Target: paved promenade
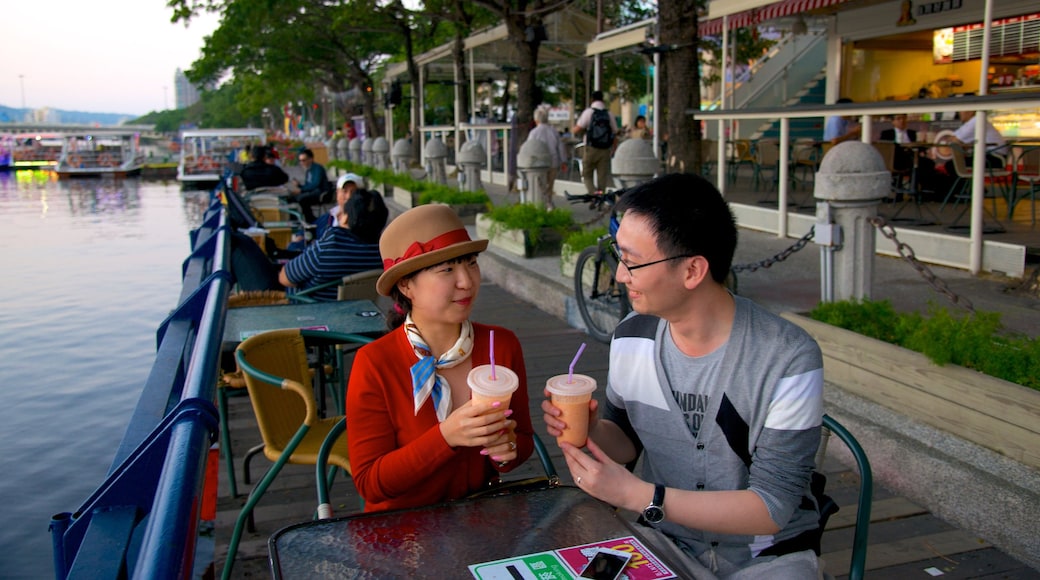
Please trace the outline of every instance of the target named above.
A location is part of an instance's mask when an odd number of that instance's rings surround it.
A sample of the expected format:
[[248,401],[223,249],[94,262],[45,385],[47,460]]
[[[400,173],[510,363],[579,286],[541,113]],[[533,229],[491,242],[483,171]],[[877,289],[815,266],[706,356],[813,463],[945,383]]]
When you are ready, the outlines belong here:
[[[589,344],[576,369],[606,383],[607,346],[591,340],[579,328],[580,318],[574,304],[571,278],[560,273],[559,258],[522,259],[505,255],[492,248],[480,258],[485,284],[473,315],[476,320],[503,325],[516,331],[524,347],[536,431],[545,434],[539,408],[540,388],[548,377],[564,371],[581,342]],[[983,540],[978,533],[945,521],[906,497],[876,482],[866,577],[921,578],[938,571],[951,578],[1036,578],[1037,571]],[[266,539],[281,527],[309,519],[314,509],[313,468],[288,466],[256,510],[257,532],[245,536],[234,571],[237,578],[269,577]],[[775,312],[806,311],[819,302],[819,250],[811,244],[782,263],[739,277],[739,292]],[[1006,291],[1014,281],[992,277],[973,277],[964,272],[943,268],[932,268],[956,292],[970,299],[978,309],[1003,312],[1008,327],[1036,336],[1040,330],[1040,301],[1027,294]],[[841,579],[846,574],[851,543],[859,476],[848,467],[839,442],[833,439],[823,469],[828,477],[828,491],[843,508],[831,521],[823,541],[828,570]],[[900,309],[925,309],[930,301],[943,305],[948,304],[908,265],[897,259],[878,257],[874,298],[888,298]],[[770,234],[741,230],[736,263],[758,262],[787,248],[795,240],[780,240]],[[231,424],[234,449],[239,463],[244,450],[258,442],[255,423],[246,398],[232,399]],[[215,553],[218,572],[223,561],[227,538],[241,502],[228,497],[225,474],[221,471]],[[357,496],[350,482],[341,478],[333,490],[337,516],[357,510]],[[571,481],[557,447],[545,438],[564,483]],[[507,194],[502,187],[490,186],[494,203],[516,202],[517,194]],[[536,461],[530,461],[514,474],[518,478],[542,473]],[[828,411],[857,405],[828,395]],[[931,446],[930,436],[941,440],[943,434],[918,430],[922,445]],[[575,215],[581,221],[591,216],[587,208],[575,207]],[[253,467],[255,478],[268,464],[261,457]],[[1037,478],[1035,471],[1010,477]],[[402,208],[391,207],[393,216]],[[854,429],[856,436],[868,435]]]

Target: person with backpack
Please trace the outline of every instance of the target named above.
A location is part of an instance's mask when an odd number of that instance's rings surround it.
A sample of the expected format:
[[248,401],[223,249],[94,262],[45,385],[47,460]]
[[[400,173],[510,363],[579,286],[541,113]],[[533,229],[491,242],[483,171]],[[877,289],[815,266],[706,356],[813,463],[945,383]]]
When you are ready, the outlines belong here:
[[[615,140],[615,128],[614,117],[607,109],[602,90],[592,91],[592,101],[589,107],[583,111],[572,130],[573,135],[585,134],[585,143],[583,154],[582,179],[588,194],[594,194],[598,191],[602,192],[608,185],[611,157]],[[595,172],[596,178],[594,186],[593,177]]]

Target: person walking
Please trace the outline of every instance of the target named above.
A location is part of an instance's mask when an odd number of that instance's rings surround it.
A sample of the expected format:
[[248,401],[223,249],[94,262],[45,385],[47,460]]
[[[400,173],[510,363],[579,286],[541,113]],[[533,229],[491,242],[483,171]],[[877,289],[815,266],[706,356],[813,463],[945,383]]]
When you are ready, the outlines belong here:
[[[583,111],[573,128],[572,133],[577,136],[584,134],[585,140],[583,155],[582,179],[589,195],[606,190],[609,184],[610,161],[615,141],[614,120],[613,116],[607,109],[602,91],[596,90],[591,94],[592,100],[589,107]],[[592,179],[595,174],[595,183]]]

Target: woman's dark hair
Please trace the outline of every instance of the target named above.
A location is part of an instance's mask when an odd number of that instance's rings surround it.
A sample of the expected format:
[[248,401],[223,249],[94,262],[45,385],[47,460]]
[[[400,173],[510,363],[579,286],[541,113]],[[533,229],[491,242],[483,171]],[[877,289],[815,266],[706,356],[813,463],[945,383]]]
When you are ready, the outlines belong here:
[[[390,290],[389,296],[394,302],[387,313],[386,317],[388,330],[393,330],[402,325],[412,309],[412,305],[411,300],[401,293],[396,283]],[[439,267],[445,264],[454,264],[466,262],[477,257],[478,253],[472,253],[453,258],[403,276],[400,280],[407,280],[423,271]]]
[[347,226],[358,238],[367,243],[378,243],[380,235],[387,222],[388,216],[388,210],[380,193],[361,188],[352,192],[343,209],[347,216]]

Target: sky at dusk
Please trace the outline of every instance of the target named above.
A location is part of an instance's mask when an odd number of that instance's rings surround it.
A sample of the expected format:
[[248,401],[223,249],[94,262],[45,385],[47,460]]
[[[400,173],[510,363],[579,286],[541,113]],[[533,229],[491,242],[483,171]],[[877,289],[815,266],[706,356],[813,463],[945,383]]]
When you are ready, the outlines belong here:
[[205,35],[213,33],[219,21],[218,17],[208,14],[192,20],[189,26],[171,23],[172,10],[166,6],[166,0],[30,0],[5,2],[3,12],[4,31],[0,36],[0,105],[19,108],[24,105],[29,108],[48,107],[67,110],[141,115],[175,106],[174,75],[177,68],[188,69],[201,53]]

